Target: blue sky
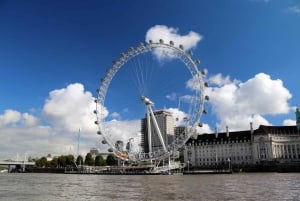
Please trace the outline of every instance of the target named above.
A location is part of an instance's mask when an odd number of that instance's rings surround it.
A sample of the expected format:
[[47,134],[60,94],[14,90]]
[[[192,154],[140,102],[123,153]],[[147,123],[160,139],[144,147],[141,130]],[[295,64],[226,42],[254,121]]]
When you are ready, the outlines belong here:
[[[206,1],[187,0],[143,1],[134,0],[72,1],[0,1],[0,89],[1,93],[0,104],[0,135],[4,136],[0,146],[0,158],[26,152],[30,155],[53,153],[64,153],[75,150],[77,125],[89,120],[90,116],[82,112],[93,107],[89,102],[97,95],[96,90],[99,86],[101,77],[105,76],[105,71],[118,56],[131,46],[135,46],[140,42],[145,42],[147,32],[158,25],[164,26],[166,30],[180,37],[188,35],[192,31],[202,37],[192,49],[196,58],[201,60],[200,67],[208,70],[207,78],[213,85],[208,91],[213,100],[208,107],[211,114],[203,118],[207,129],[214,130],[214,126],[219,125],[221,130],[228,124],[233,129],[248,129],[246,121],[253,121],[258,124],[285,125],[293,125],[295,119],[294,110],[300,101],[299,83],[300,65],[300,1],[258,0],[234,0],[224,1],[220,0]],[[81,150],[86,150],[96,145],[97,138],[92,126],[83,125]],[[118,109],[109,111],[117,116],[123,113]],[[229,121],[235,118],[244,120],[242,124]],[[118,104],[112,101],[107,104],[112,108]],[[233,99],[239,102],[234,102],[236,111],[231,108]],[[231,116],[230,111],[235,111],[236,116]],[[123,85],[116,80],[115,85]],[[60,109],[65,105],[64,110]]]

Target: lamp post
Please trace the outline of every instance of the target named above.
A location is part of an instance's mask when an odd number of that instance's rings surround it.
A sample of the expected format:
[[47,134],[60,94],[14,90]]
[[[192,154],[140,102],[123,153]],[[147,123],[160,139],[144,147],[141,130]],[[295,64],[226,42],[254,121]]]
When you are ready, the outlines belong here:
[[227,159],[228,162],[228,166],[230,172],[231,170],[231,161],[229,157],[228,160]]

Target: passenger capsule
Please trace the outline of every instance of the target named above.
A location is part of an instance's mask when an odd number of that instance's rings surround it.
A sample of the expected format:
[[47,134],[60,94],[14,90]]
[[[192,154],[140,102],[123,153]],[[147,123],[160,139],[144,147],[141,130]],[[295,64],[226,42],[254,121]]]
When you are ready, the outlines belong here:
[[120,56],[121,58],[125,58],[127,55],[125,53],[121,53]]
[[93,122],[96,124],[99,124],[99,122],[97,121]]
[[97,131],[98,136],[99,135],[102,135],[102,132],[101,131]]
[[209,101],[209,96],[207,94],[205,97],[206,102],[207,101]]
[[193,52],[191,51],[190,51],[187,53],[189,57],[192,57],[193,56]]
[[196,60],[194,61],[195,65],[199,65],[200,64],[200,60]]
[[110,148],[109,147],[108,152],[113,152],[113,150],[114,149]]
[[151,40],[148,41],[150,42],[148,43],[153,44],[153,41]]
[[102,140],[102,144],[107,144],[107,141],[106,140]]
[[98,113],[97,110],[92,111],[95,113],[93,114],[97,114]]
[[163,39],[160,39],[159,42],[160,44],[164,44],[164,43]]
[[209,87],[209,85],[206,81],[204,84],[205,87]]
[[184,50],[184,46],[180,44],[179,47],[181,50]]
[[207,114],[208,113],[206,109],[204,109],[203,112],[203,114]]
[[119,62],[118,60],[114,60],[112,63],[114,64],[112,65],[116,65],[120,63]]
[[174,46],[174,42],[172,41],[169,42],[170,46]]

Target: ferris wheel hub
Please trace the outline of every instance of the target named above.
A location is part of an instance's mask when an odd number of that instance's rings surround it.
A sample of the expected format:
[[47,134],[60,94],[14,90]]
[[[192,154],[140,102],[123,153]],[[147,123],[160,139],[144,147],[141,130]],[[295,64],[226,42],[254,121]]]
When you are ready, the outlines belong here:
[[141,96],[141,100],[147,105],[154,105],[154,103],[148,98],[144,96]]

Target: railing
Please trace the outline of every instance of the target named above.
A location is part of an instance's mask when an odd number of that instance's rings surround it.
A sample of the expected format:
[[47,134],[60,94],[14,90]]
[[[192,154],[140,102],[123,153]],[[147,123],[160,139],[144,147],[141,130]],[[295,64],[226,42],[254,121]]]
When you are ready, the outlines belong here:
[[0,165],[33,165],[31,166],[35,165],[35,162],[21,161],[0,161]]

